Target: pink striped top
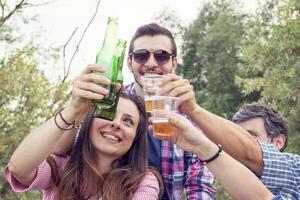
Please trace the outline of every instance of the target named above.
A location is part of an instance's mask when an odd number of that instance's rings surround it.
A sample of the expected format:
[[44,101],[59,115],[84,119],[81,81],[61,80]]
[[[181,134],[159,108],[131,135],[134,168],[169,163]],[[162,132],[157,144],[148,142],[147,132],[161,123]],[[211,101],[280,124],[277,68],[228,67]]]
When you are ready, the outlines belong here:
[[[37,174],[35,178],[29,186],[26,186],[19,183],[8,169],[8,167],[5,168],[5,177],[11,186],[14,192],[25,192],[32,189],[42,190],[43,194],[43,200],[58,200],[57,196],[56,198],[57,189],[52,181],[51,176],[51,169],[49,165],[45,159],[38,167]],[[150,200],[157,200],[159,192],[159,185],[157,179],[153,173],[148,173],[141,182],[137,190],[134,195],[133,200],[143,199]],[[69,157],[66,157],[51,155],[53,157],[57,164],[59,172],[60,173],[62,172],[68,161]]]

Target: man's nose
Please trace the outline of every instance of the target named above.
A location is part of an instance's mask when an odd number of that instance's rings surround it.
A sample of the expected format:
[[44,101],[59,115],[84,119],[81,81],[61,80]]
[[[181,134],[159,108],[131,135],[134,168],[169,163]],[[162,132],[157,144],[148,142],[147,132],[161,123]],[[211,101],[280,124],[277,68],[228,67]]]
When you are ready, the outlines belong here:
[[149,58],[145,64],[146,68],[147,66],[149,70],[150,69],[153,68],[158,67],[158,64],[155,58],[153,53],[151,53]]

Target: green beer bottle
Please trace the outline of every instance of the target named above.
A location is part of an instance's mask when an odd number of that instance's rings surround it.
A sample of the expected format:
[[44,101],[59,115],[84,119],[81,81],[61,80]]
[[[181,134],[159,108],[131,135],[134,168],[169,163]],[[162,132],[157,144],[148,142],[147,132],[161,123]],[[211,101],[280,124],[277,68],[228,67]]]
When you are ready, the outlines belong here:
[[113,91],[116,82],[118,70],[116,65],[113,65],[112,61],[115,51],[117,36],[117,27],[118,23],[116,17],[109,17],[108,19],[106,31],[103,43],[101,50],[97,53],[96,60],[96,64],[97,64],[105,68],[105,72],[96,72],[97,74],[102,75],[110,79],[111,83],[109,86],[100,84],[104,87],[109,91],[109,95],[106,97],[100,100],[93,100],[91,101],[97,105],[97,107],[106,108],[108,108],[112,106],[114,101],[115,95]]
[[123,84],[123,80],[124,80],[122,71],[124,59],[125,53],[127,42],[126,40],[121,39],[120,38],[118,42],[123,43],[124,47],[120,55],[119,62],[118,74],[117,79],[117,83],[120,83],[121,85]]
[[[120,39],[119,39],[117,44],[116,51],[113,57],[112,61],[113,65],[117,68],[117,77],[116,82],[122,84],[123,84],[123,77],[122,70],[125,53],[126,48],[126,44],[127,44],[126,40]],[[95,111],[94,116],[100,118],[112,121],[114,119],[120,95],[120,90],[118,91],[117,92],[115,86],[114,88],[113,86],[112,91],[115,95],[114,101],[112,106],[108,107],[97,107]]]

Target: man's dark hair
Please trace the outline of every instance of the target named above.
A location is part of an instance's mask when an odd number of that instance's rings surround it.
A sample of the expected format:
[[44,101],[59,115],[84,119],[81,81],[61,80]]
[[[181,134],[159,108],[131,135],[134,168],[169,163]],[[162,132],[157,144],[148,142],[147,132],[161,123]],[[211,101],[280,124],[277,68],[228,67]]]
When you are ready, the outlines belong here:
[[143,25],[138,28],[137,29],[130,42],[129,49],[129,54],[133,52],[133,44],[136,39],[143,36],[151,36],[162,35],[166,36],[170,39],[172,47],[171,52],[176,58],[177,54],[177,48],[174,37],[170,31],[166,28],[159,25],[155,23],[151,23],[149,24]]
[[284,146],[279,150],[282,151],[286,148],[287,144],[288,136],[288,124],[286,119],[280,116],[278,112],[274,109],[268,108],[260,104],[254,103],[256,104],[246,104],[242,106],[239,110],[233,117],[233,122],[238,123],[246,121],[253,118],[259,117],[263,118],[264,122],[265,130],[266,128],[267,136],[272,140],[282,134],[285,136],[286,140]]

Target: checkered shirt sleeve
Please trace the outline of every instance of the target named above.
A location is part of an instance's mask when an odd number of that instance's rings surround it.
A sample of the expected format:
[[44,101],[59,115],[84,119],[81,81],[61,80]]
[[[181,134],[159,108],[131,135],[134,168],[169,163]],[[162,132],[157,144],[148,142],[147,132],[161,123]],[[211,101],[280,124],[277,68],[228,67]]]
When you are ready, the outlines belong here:
[[273,194],[277,195],[281,195],[284,199],[293,200],[300,199],[300,156],[295,154],[287,153],[283,153],[278,150],[273,144],[260,143],[263,155],[264,167],[262,175],[261,180]]

